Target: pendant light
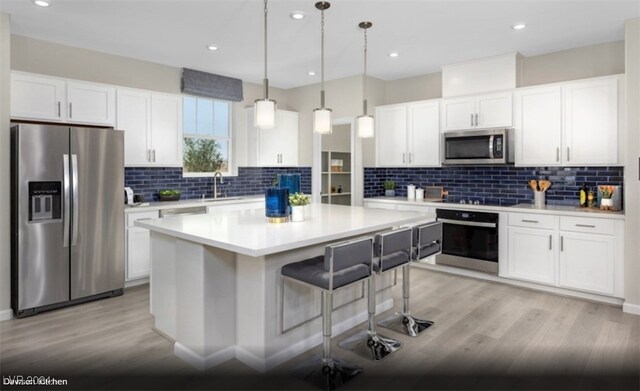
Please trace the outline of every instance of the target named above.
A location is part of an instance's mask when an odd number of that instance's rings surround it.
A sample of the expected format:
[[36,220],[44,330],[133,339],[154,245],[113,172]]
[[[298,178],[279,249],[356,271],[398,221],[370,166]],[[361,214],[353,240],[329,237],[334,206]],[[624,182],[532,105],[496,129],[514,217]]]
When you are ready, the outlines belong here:
[[330,3],[325,1],[320,1],[315,4],[316,8],[321,11],[321,90],[320,101],[321,103],[320,108],[315,109],[313,112],[313,132],[321,134],[329,134],[332,132],[331,115],[331,109],[325,108],[324,72],[324,11],[330,7]]
[[255,100],[254,107],[254,127],[261,129],[272,129],[276,127],[276,117],[277,105],[275,100],[269,99],[269,87],[267,73],[267,19],[268,13],[267,4],[267,0],[265,0],[264,3],[264,77],[263,81],[264,99]]
[[357,117],[358,136],[361,138],[370,138],[374,137],[374,117],[367,114],[367,101],[366,94],[367,72],[367,30],[372,27],[372,22],[361,22],[358,26],[364,30],[364,68],[363,91],[363,115]]

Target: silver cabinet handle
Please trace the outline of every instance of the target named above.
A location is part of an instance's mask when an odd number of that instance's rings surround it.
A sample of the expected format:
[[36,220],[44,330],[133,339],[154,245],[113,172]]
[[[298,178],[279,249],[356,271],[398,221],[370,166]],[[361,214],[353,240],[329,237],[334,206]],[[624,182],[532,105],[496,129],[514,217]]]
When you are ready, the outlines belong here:
[[59,100],[57,103],[57,110],[58,116],[60,119],[61,115],[61,103]]
[[570,147],[567,147],[567,161],[570,161]]
[[403,159],[402,157],[403,164],[406,163],[406,153],[403,153]]
[[151,161],[150,156],[150,151],[148,148],[147,153],[147,162],[150,162]]
[[79,197],[78,174],[78,162],[76,153],[71,155],[72,161],[72,184],[73,200],[72,223],[71,232],[72,236],[72,240],[71,245],[73,246],[77,245],[78,239],[78,231]]
[[69,102],[69,118],[72,118],[72,102]]
[[411,153],[409,153],[409,163],[412,163],[413,159],[413,154]]
[[156,152],[154,148],[152,151],[152,159],[155,164],[156,161]]
[[592,228],[596,228],[596,226],[595,225],[579,224],[575,224],[577,228],[578,227]]
[[549,235],[549,250],[552,250],[552,235]]
[[63,211],[64,215],[63,226],[63,237],[64,247],[68,247],[69,241],[70,219],[70,209],[71,205],[70,200],[70,187],[69,164],[69,154],[63,154],[63,183],[64,191],[63,196],[64,202]]
[[473,127],[474,125],[474,116],[473,114],[469,115],[471,116],[471,121],[470,126]]
[[478,124],[478,115],[476,112],[475,117],[475,125],[477,128]]
[[523,220],[525,219],[521,220],[522,222],[529,223],[537,223],[535,224],[539,223],[539,221],[531,220]]
[[556,161],[559,162],[560,160],[560,149],[558,146],[556,149]]
[[561,236],[560,239],[561,239],[560,246],[561,247],[560,250],[563,251],[564,251],[564,245],[563,236]]

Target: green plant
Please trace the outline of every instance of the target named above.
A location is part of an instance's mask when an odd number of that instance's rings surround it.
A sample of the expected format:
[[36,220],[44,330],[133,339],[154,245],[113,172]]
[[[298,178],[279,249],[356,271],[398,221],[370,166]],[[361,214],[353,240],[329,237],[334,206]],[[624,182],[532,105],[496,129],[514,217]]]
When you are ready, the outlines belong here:
[[395,190],[396,186],[396,182],[395,181],[387,180],[383,182],[383,186],[385,190]]
[[289,202],[291,206],[304,206],[309,204],[310,202],[310,196],[302,193],[295,193],[290,195],[289,196]]
[[187,172],[214,172],[219,171],[224,164],[224,161],[222,155],[219,150],[220,146],[214,140],[206,139],[195,139],[184,137],[183,152],[184,170]]
[[168,196],[179,195],[181,194],[181,190],[163,189],[158,192],[159,195],[164,196]]
[[602,185],[600,186],[599,186],[602,196],[603,199],[608,199],[612,198],[615,188],[612,186],[608,186]]

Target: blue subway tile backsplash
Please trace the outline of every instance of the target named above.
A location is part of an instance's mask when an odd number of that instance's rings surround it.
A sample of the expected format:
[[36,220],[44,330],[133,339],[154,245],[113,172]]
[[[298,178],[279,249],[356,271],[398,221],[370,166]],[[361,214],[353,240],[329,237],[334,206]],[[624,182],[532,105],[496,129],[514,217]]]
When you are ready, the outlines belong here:
[[[125,186],[131,187],[136,194],[143,194],[145,201],[158,201],[158,191],[162,189],[178,189],[182,191],[182,199],[192,199],[201,198],[204,193],[205,198],[213,197],[213,177],[182,177],[182,168],[165,167],[161,168],[141,168],[125,167]],[[265,189],[271,184],[277,174],[301,174],[301,192],[311,194],[311,167],[282,168],[278,167],[239,167],[237,176],[224,177],[224,184],[218,183],[218,191],[230,197],[263,194]]]
[[602,184],[623,185],[624,167],[525,167],[503,166],[456,166],[437,168],[364,168],[364,198],[383,196],[385,191],[382,185],[385,180],[396,181],[396,196],[407,197],[406,185],[413,184],[420,187],[429,186],[443,186],[449,193],[446,201],[457,202],[464,199],[508,206],[520,203],[533,202],[533,194],[528,184],[529,179],[549,179],[553,184],[546,194],[547,202],[551,204],[577,204],[579,189],[584,183],[595,191],[595,186]]

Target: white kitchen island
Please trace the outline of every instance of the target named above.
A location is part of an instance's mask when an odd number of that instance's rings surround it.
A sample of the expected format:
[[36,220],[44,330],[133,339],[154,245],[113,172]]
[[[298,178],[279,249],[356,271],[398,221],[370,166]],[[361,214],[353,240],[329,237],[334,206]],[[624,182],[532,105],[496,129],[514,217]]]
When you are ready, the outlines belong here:
[[[263,209],[228,211],[203,215],[186,215],[154,220],[138,220],[135,224],[151,230],[151,248],[150,307],[155,319],[155,328],[174,341],[174,353],[197,368],[205,369],[235,358],[260,371],[266,371],[321,343],[320,295],[318,291],[289,281],[281,286],[280,270],[283,265],[323,254],[326,244],[426,220],[433,220],[435,216],[414,212],[319,204],[306,206],[304,222],[274,224],[268,223]],[[367,320],[364,283],[337,292],[334,296],[334,336]],[[392,276],[388,273],[378,280],[377,296],[378,312],[391,308],[393,304],[391,293]]]

